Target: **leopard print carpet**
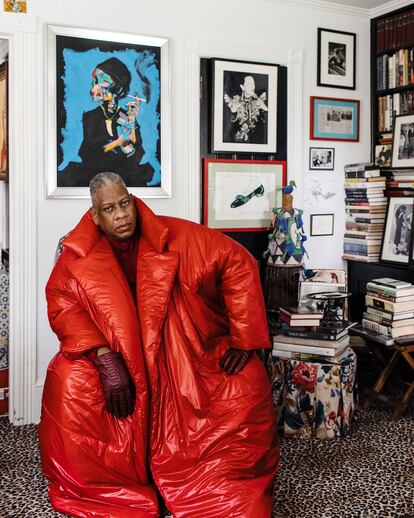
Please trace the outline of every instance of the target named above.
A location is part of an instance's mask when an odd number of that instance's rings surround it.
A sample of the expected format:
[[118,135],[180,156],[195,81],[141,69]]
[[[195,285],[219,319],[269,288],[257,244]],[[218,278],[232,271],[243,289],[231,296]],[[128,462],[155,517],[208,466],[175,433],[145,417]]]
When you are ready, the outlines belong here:
[[[414,518],[414,410],[413,405],[398,422],[390,422],[390,410],[378,406],[366,411],[359,411],[353,423],[351,437],[344,439],[319,440],[281,439],[282,450],[281,463],[275,485],[275,504],[272,518]],[[6,418],[0,418],[0,518],[48,518],[64,516],[51,510],[47,495],[47,484],[41,474],[38,449],[36,426],[12,427]]]

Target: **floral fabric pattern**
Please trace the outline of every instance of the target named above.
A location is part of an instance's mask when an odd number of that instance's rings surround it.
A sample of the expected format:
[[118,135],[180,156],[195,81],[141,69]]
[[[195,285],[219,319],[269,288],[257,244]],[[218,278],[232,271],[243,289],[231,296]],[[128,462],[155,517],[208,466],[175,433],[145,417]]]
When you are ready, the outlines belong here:
[[337,363],[318,361],[313,362],[285,359],[269,356],[268,369],[272,384],[274,405],[278,414],[280,430],[285,437],[308,438],[312,436],[319,438],[345,437],[349,435],[351,422],[355,407],[354,394],[356,375],[356,354],[349,348],[345,357]]

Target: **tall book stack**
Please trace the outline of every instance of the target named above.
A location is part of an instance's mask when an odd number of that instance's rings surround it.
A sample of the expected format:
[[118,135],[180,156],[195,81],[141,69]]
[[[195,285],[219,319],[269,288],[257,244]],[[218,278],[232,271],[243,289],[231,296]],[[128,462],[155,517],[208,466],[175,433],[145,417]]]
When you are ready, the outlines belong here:
[[386,180],[377,166],[365,163],[345,165],[345,193],[346,231],[344,237],[344,253],[343,258],[349,260],[356,260],[368,262],[376,262],[379,258],[387,204],[387,200],[384,194]]
[[273,338],[273,346],[272,355],[279,358],[296,359],[302,361],[324,361],[332,363],[337,363],[348,354],[349,337],[348,332],[349,325],[345,324],[339,328],[333,328],[321,327],[319,324],[322,317],[323,313],[304,307],[297,308],[280,308],[280,315],[282,323],[282,334],[275,335]]
[[363,314],[362,327],[368,330],[392,339],[404,337],[414,334],[414,285],[410,283],[389,278],[378,278],[367,283],[366,310]]

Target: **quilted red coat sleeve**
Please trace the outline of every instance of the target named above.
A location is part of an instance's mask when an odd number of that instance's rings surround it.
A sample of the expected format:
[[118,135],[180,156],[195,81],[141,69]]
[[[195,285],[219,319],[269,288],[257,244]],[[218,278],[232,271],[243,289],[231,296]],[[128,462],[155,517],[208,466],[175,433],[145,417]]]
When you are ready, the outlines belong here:
[[46,287],[46,295],[48,306],[48,316],[51,327],[59,339],[61,352],[72,358],[76,358],[81,356],[87,351],[99,345],[106,345],[108,341],[92,320],[89,313],[82,306],[81,301],[81,297],[78,298],[73,295],[80,289],[76,286],[74,286],[75,280],[71,275],[68,266],[76,257],[74,253],[69,250],[65,249],[60,256],[53,270]]

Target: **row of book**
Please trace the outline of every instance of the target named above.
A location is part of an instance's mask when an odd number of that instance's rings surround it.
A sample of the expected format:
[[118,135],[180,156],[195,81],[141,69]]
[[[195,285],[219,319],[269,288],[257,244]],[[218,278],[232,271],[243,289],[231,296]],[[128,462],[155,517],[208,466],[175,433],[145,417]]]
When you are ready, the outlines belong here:
[[393,118],[398,115],[410,115],[414,113],[414,92],[410,90],[411,91],[396,93],[378,97],[378,132],[392,132],[393,128]]
[[393,196],[399,195],[400,196],[408,195],[412,195],[412,191],[409,190],[414,189],[414,169],[403,169],[401,170],[390,170],[387,178],[386,185],[388,195]]
[[359,164],[352,164],[345,166],[345,194],[346,228],[344,238],[344,251],[343,258],[347,260],[358,260],[368,262],[378,261],[380,253],[387,203],[384,193],[386,180],[378,167],[370,164],[363,163]]
[[367,283],[366,310],[363,314],[362,327],[391,339],[406,337],[414,334],[414,285],[410,283],[389,278],[378,278]]
[[377,85],[377,90],[385,90],[414,84],[414,48],[400,49],[391,55],[384,54],[376,58]]
[[304,307],[290,307],[288,308],[280,307],[280,319],[282,323],[282,328],[281,333],[273,337],[273,345],[272,356],[280,358],[296,359],[302,361],[317,361],[335,363],[339,363],[341,359],[348,354],[349,340],[348,330],[350,326],[347,322],[336,328],[320,327],[320,322],[324,314],[312,308]]
[[385,18],[379,19],[376,23],[376,49],[378,53],[388,49],[403,46],[408,46],[414,43],[414,10],[405,12]]

